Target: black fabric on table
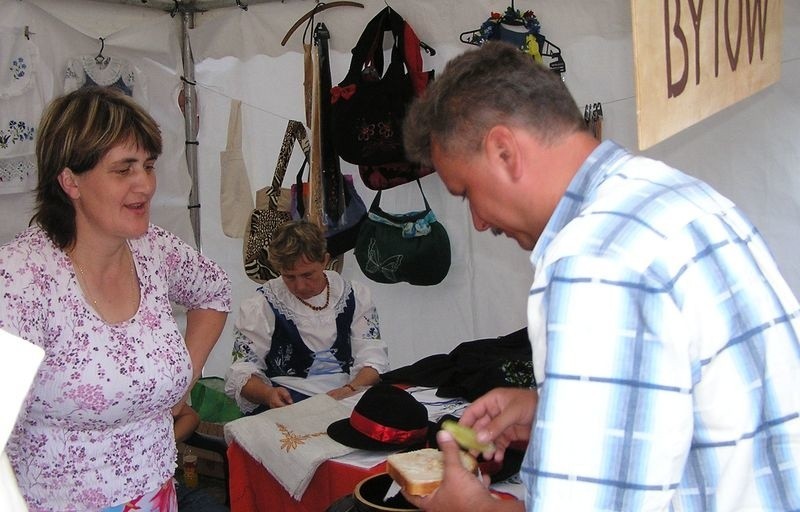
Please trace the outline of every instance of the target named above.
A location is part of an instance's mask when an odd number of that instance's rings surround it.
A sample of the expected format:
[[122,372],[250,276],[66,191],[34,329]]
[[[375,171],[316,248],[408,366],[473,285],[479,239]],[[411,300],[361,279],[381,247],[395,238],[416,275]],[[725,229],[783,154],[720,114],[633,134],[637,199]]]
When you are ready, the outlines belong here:
[[439,388],[436,395],[445,398],[461,397],[471,402],[495,387],[531,387],[534,383],[532,371],[532,353],[526,327],[503,336],[462,342],[448,354],[437,354],[426,357],[410,365],[381,374],[382,382]]

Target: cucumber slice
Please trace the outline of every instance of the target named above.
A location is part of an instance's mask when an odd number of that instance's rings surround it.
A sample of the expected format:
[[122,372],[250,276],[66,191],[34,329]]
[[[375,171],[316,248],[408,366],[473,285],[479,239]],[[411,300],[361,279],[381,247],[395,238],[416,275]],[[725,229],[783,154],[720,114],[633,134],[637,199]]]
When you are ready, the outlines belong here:
[[460,424],[452,420],[447,419],[442,423],[441,428],[450,433],[461,447],[467,450],[475,450],[481,452],[493,451],[496,447],[491,443],[482,443],[478,441],[476,432],[471,428]]

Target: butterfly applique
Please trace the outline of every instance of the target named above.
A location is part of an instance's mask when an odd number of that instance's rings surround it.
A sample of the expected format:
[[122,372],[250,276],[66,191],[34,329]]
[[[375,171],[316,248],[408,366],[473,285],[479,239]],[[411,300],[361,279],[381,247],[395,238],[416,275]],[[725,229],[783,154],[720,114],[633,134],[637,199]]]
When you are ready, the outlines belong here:
[[380,253],[376,246],[376,241],[374,237],[369,241],[368,254],[368,258],[366,266],[366,272],[373,275],[379,272],[386,278],[393,282],[399,281],[395,274],[402,264],[403,255],[399,254],[390,256],[384,260],[382,260]]

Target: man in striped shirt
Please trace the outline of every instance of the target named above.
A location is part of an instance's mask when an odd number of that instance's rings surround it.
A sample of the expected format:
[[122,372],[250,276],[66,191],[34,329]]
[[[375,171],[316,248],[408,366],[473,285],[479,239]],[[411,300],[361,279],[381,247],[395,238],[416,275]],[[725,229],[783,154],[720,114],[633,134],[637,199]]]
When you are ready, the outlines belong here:
[[573,99],[559,77],[509,45],[491,43],[453,59],[424,97],[413,105],[405,122],[405,145],[411,158],[434,166],[450,192],[468,199],[475,228],[509,235],[531,254],[534,276],[528,303],[528,326],[538,390],[498,389],[480,398],[466,410],[460,422],[477,428],[480,441],[494,441],[498,460],[511,440],[529,440],[521,475],[526,488],[525,502],[494,500],[480,483],[459,465],[456,446],[446,433],[439,440],[446,459],[444,484],[428,498],[408,497],[423,510],[695,511],[800,510],[800,357],[798,303],[779,271],[760,234],[735,205],[706,184],[660,162],[633,155],[611,141],[599,143],[588,130]]

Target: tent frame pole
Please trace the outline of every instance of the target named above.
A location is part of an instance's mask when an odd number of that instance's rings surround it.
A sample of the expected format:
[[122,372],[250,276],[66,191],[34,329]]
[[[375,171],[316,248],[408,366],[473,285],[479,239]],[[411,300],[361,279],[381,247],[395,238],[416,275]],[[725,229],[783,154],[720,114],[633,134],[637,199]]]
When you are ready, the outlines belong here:
[[198,147],[199,143],[196,139],[198,129],[196,109],[197,104],[196,97],[194,64],[189,33],[189,29],[194,27],[194,9],[179,8],[181,16],[181,34],[183,74],[182,78],[184,98],[185,152],[187,165],[191,180],[191,187],[188,202],[189,213],[197,251],[202,251],[201,225],[199,192],[200,187],[198,172]]

